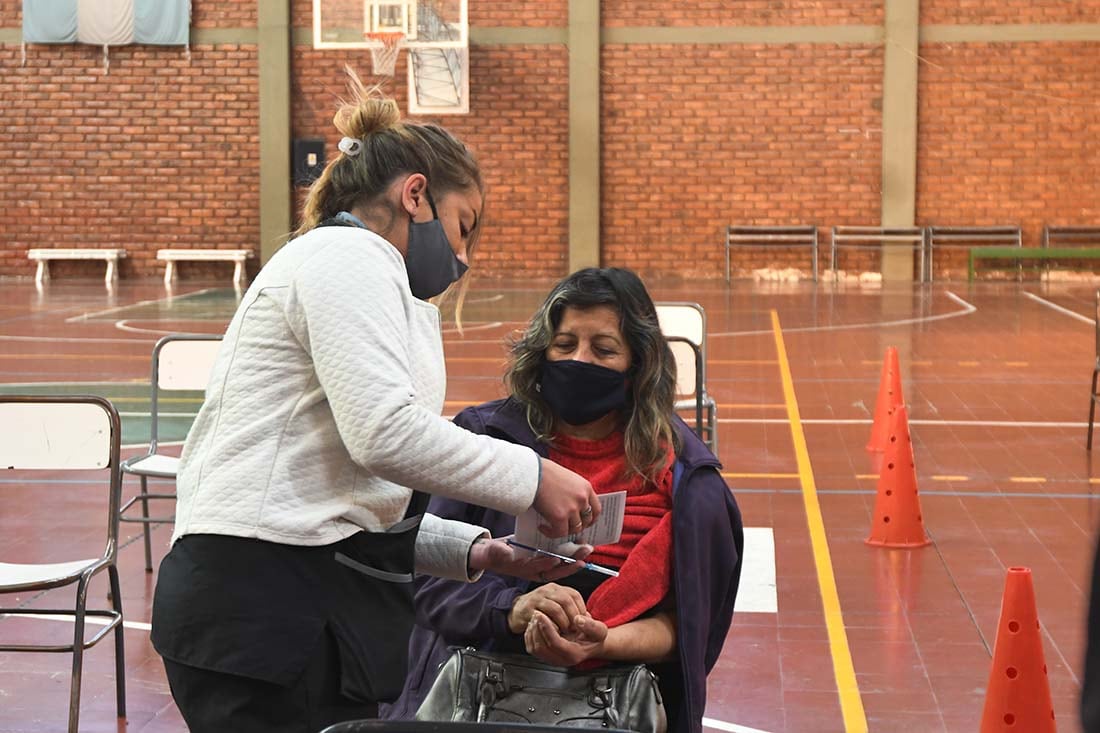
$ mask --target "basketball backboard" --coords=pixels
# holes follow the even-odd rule
[[[410,114],[463,114],[469,112],[468,0],[313,0],[313,42],[316,49],[361,49],[378,51],[383,45],[378,33],[403,34],[402,48],[407,53],[408,92],[408,110]]]
[[[313,0],[313,46],[318,49],[370,48],[373,43],[364,34],[375,32],[400,32],[405,34],[405,48],[466,48],[468,44],[468,0]]]

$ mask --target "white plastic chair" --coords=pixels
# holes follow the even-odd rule
[[[92,470],[108,472],[106,544],[100,557],[48,563],[0,563],[0,594],[29,594],[76,584],[75,605],[65,609],[48,609],[13,607],[0,607],[0,614],[70,616],[75,623],[73,644],[13,644],[0,641],[0,652],[44,652],[73,654],[69,707],[68,732],[76,733],[79,720],[83,651],[97,643],[113,630],[115,638],[116,705],[118,718],[125,718],[125,689],[123,619],[117,559],[121,481],[119,461],[120,443],[120,418],[111,403],[101,397],[83,396],[52,397],[48,396],[2,395],[0,399],[0,466],[12,470]],[[104,568],[108,571],[112,609],[87,609],[87,598],[90,579]],[[89,616],[106,618],[108,622],[85,642],[85,619]],[[0,516],[0,532],[5,524]],[[51,518],[42,518],[47,525]]]
[[[655,303],[659,324],[668,341],[677,363],[677,411],[693,409],[695,413],[695,430],[716,455],[718,450],[717,413],[716,401],[706,391],[706,322],[704,309],[699,304],[682,302]]]
[[[121,472],[138,476],[140,480],[140,493],[127,501],[121,508],[119,521],[143,524],[146,572],[152,572],[150,525],[154,523],[172,523],[175,517],[149,517],[149,502],[156,500],[175,500],[175,493],[149,493],[147,484],[148,478],[176,479],[179,457],[158,452],[158,429],[161,392],[205,391],[222,339],[221,335],[175,334],[161,338],[154,347],[152,357],[150,412],[150,436],[149,449],[146,454],[130,458],[121,465]],[[126,516],[127,511],[135,504],[141,504],[141,516]]]

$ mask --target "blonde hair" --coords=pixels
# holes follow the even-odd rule
[[[336,129],[343,136],[360,142],[354,155],[341,153],[329,162],[308,191],[296,236],[302,235],[342,211],[349,211],[358,206],[373,210],[386,224],[386,229],[393,225],[401,213],[384,197],[388,188],[398,177],[419,173],[425,176],[429,191],[437,201],[447,194],[456,191],[477,190],[484,198],[484,185],[478,162],[464,144],[444,128],[435,124],[403,121],[396,102],[381,95],[378,87],[366,88],[352,67],[345,67],[349,80],[350,100],[342,100],[333,120]],[[457,289],[456,318],[460,323],[460,310],[468,284],[468,277],[462,279]],[[472,260],[477,237],[481,229],[479,225],[468,242],[468,257]],[[457,288],[451,287],[441,298],[445,299]]]

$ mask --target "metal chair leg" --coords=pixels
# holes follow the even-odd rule
[[[151,534],[150,523],[146,521],[143,524],[145,563],[146,572],[152,572]],[[142,498],[140,502],[142,506],[142,515],[145,520],[149,519],[149,514],[147,482],[147,477],[141,474],[140,481]]]
[[[68,733],[78,733],[84,644],[86,602],[88,578],[84,577],[78,583],[74,622],[74,636],[69,711]]]
[[[1086,446],[1088,451],[1092,449],[1093,436],[1095,413],[1097,397],[1097,383],[1100,376],[1100,370],[1094,369],[1092,376],[1090,399],[1090,405]]]
[[[126,719],[125,680],[124,625],[120,622],[115,629],[116,705],[118,719]],[[113,608],[122,618],[122,607],[118,567],[113,565],[108,567],[108,572],[113,598]]]
[[[716,403],[712,400],[709,400],[707,408],[707,414],[708,444],[712,452],[716,457],[718,454],[717,409]]]

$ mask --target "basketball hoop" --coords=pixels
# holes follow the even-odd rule
[[[370,48],[371,52],[373,68],[373,74],[377,76],[394,76],[396,61],[406,35],[402,32],[385,31],[387,32],[365,32],[364,37],[379,44]]]

